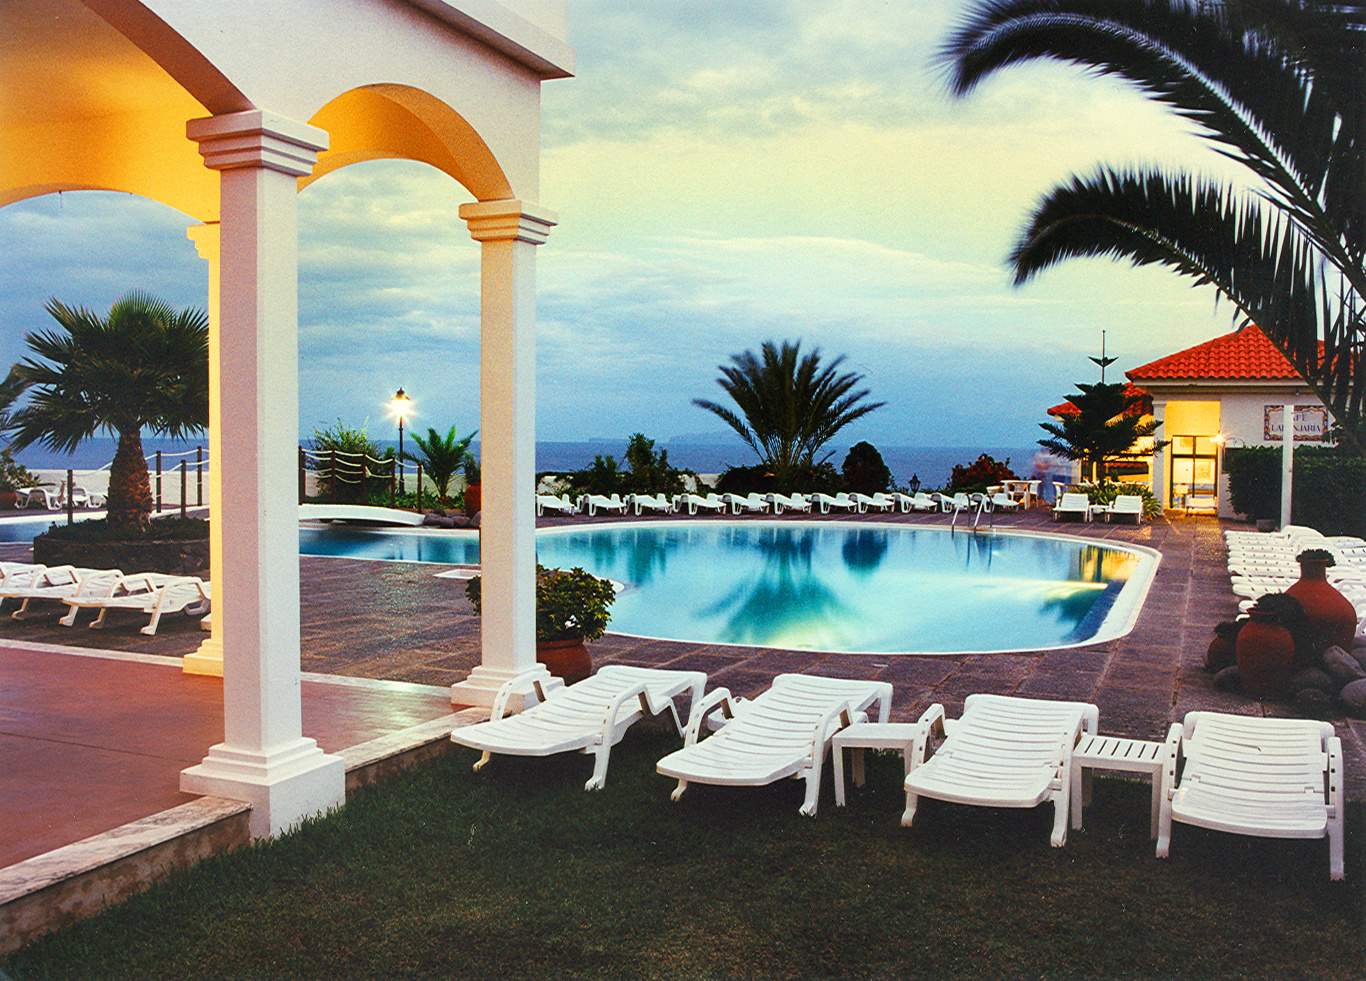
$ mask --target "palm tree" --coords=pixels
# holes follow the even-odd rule
[[[1106,466],[1111,461],[1138,460],[1149,456],[1166,443],[1157,443],[1136,453],[1134,444],[1152,437],[1161,424],[1146,417],[1142,407],[1147,397],[1139,391],[1127,391],[1124,383],[1102,383],[1092,385],[1078,383],[1079,392],[1066,397],[1077,412],[1060,417],[1059,423],[1039,423],[1040,427],[1052,434],[1053,438],[1037,440],[1039,444],[1062,457],[1083,462],[1083,479],[1104,481],[1107,477]]]
[[[37,442],[57,452],[69,452],[100,430],[118,435],[118,445],[111,467],[107,509],[109,525],[127,530],[148,528],[152,499],[141,439],[142,430],[179,439],[204,429],[208,422],[208,321],[206,312],[192,308],[178,312],[159,299],[134,290],[114,303],[106,318],[50,299],[45,308],[63,329],[27,334],[27,342],[34,356],[15,365],[11,373],[29,389],[29,403],[12,414],[9,423],[15,451]]]
[[[411,433],[413,441],[422,452],[421,458],[407,452],[403,454],[404,459],[421,464],[432,481],[439,497],[446,499],[450,480],[463,466],[466,453],[477,431],[471,433],[462,439],[456,438],[456,428],[453,424],[444,438],[433,428],[429,427],[427,438],[416,432]]]
[[[839,356],[822,368],[819,348],[802,357],[799,343],[784,342],[780,348],[772,342],[763,343],[761,358],[748,351],[732,357],[733,366],[718,366],[723,375],[717,381],[738,406],[741,414],[709,400],[695,399],[693,403],[718,415],[758,454],[764,465],[773,469],[777,488],[785,493],[799,474],[816,466],[815,454],[847,425],[886,403],[864,403],[868,390],[851,391],[864,377],[855,373],[835,374],[844,357]]]
[[[1366,217],[1362,204],[1366,173],[1366,2],[1352,0],[983,0],[943,48],[954,94],[962,96],[998,68],[1033,58],[1057,59],[1124,79],[1196,124],[1218,152],[1244,165],[1259,186],[1254,194],[1182,172],[1106,169],[1061,185],[1043,199],[1010,256],[1017,286],[1059,260],[1080,256],[1127,257],[1134,265],[1161,264],[1201,284],[1212,284],[1271,339],[1325,404],[1358,452],[1366,453],[1366,345],[1363,300],[1366,296]]]

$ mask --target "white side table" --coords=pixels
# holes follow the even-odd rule
[[[919,726],[915,723],[887,723],[857,722],[839,731],[832,739],[832,752],[834,763],[835,798],[837,806],[845,805],[845,789],[843,759],[843,751],[846,747],[854,750],[853,757],[853,778],[856,786],[864,785],[864,749],[898,749],[902,751],[905,771],[909,770],[910,754]]]
[[[1073,829],[1082,828],[1082,806],[1090,801],[1092,769],[1105,769],[1148,774],[1152,784],[1151,805],[1150,838],[1156,839],[1161,801],[1161,781],[1159,775],[1164,763],[1163,752],[1166,744],[1100,735],[1085,735],[1073,750],[1071,775],[1072,793]]]

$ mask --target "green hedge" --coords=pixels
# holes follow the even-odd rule
[[[1366,537],[1366,461],[1342,448],[1308,446],[1296,449],[1294,456],[1294,498],[1292,502],[1292,522],[1315,528],[1327,535],[1353,535]],[[1265,519],[1278,520],[1280,516],[1282,452],[1279,446],[1258,446],[1230,449],[1225,453],[1225,466],[1233,510],[1253,520]]]

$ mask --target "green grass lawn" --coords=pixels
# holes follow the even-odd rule
[[[672,782],[654,774],[653,761],[677,746],[677,736],[636,728],[614,753],[605,791],[585,793],[592,759],[578,754],[551,759],[497,758],[478,775],[469,769],[477,754],[465,751],[355,796],[344,810],[267,844],[209,861],[104,914],[7,957],[3,969],[16,981],[47,978],[738,978],[1361,978],[1363,971],[1362,810],[1349,812],[1347,882],[1329,882],[1326,841],[1288,842],[1223,835],[1177,826],[1170,860],[1156,860],[1148,834],[1148,785],[1100,779],[1085,825],[1061,850],[1048,846],[1051,807],[1021,813],[923,802],[914,828],[901,828],[900,756],[870,757],[868,785],[837,810],[827,780],[817,818],[798,816],[803,786],[793,780],[760,790],[691,786],[681,802],[669,803]]]

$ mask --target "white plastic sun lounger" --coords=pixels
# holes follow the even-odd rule
[[[611,747],[620,741],[626,730],[644,715],[669,710],[680,733],[684,732],[673,699],[689,691],[694,707],[701,702],[706,679],[705,672],[667,670],[608,664],[586,679],[570,686],[547,689],[542,686],[543,668],[538,668],[505,682],[495,699],[489,721],[453,730],[452,741],[484,752],[473,768],[477,771],[487,764],[493,753],[527,756],[546,756],[575,751],[596,756],[593,775],[585,785],[586,791],[604,787]],[[533,689],[540,701],[516,715],[504,716],[509,697]]]
[[[208,613],[210,606],[210,586],[197,577],[173,576],[155,573],[141,573],[119,577],[112,582],[104,595],[78,595],[62,599],[71,609],[60,621],[65,626],[73,626],[80,609],[99,609],[99,615],[89,626],[98,630],[104,627],[109,610],[127,610],[149,614],[152,620],[140,630],[143,634],[154,635],[162,615],[182,611],[192,616]]]
[[[21,620],[36,615],[37,611],[30,609],[33,603],[46,600],[59,601],[82,595],[99,596],[106,595],[111,584],[122,575],[120,570],[102,570],[79,568],[67,565],[44,569],[27,585],[0,584],[0,599],[21,599],[20,607],[12,613],[12,619]]]
[[[751,493],[747,495],[741,495],[732,493],[722,495],[722,500],[730,506],[733,514],[738,515],[745,511],[765,513],[769,510],[772,504],[767,498],[757,493]]]
[[[901,512],[906,513],[913,511],[939,511],[939,504],[928,494],[924,492],[918,492],[912,495],[898,492],[890,495],[899,504]]]
[[[1164,762],[1156,855],[1161,859],[1169,854],[1172,821],[1244,835],[1283,838],[1329,838],[1330,878],[1344,879],[1344,806],[1342,744],[1330,723],[1311,720],[1247,717],[1199,711],[1186,714],[1184,723],[1174,723],[1169,731]],[[1178,760],[1184,756],[1184,767],[1177,783]]]
[[[863,513],[870,509],[876,509],[882,511],[890,511],[895,509],[897,502],[884,493],[879,492],[871,495],[867,495],[855,492],[849,495],[856,504],[860,513]]]
[[[578,509],[580,513],[586,513],[590,516],[594,516],[597,508],[625,515],[627,511],[627,503],[621,500],[618,494],[614,493],[609,496],[594,494],[586,494],[581,496],[578,501]]]
[[[558,496],[537,494],[536,499],[536,517],[542,517],[546,508],[568,514],[574,514],[577,510],[575,503],[566,495]]]
[[[811,511],[811,502],[804,494],[797,494],[785,495],[777,492],[766,494],[766,499],[772,504],[775,516],[781,514],[785,508],[793,511],[806,512]]]
[[[811,503],[820,507],[821,514],[828,514],[831,507],[835,507],[856,512],[860,510],[858,503],[846,493],[841,492],[834,495],[819,493],[811,495]]]
[[[1065,844],[1071,798],[1070,787],[1072,750],[1084,732],[1094,734],[1098,724],[1098,707],[1087,703],[1031,699],[975,693],[966,699],[963,714],[957,721],[946,720],[942,705],[932,704],[921,717],[905,783],[906,807],[901,824],[912,825],[920,795],[956,803],[982,806],[1031,808],[1050,800],[1055,808],[1051,844],[1057,848]],[[927,760],[932,734],[935,729],[946,733],[946,740]]]
[[[1091,521],[1092,509],[1086,493],[1064,493],[1055,506],[1052,513],[1053,520],[1057,521],[1066,516],[1078,516],[1083,521]]]
[[[681,513],[685,507],[688,514],[693,515],[697,513],[698,508],[722,512],[729,506],[713,492],[704,496],[688,493],[676,496],[674,502],[674,509],[676,513]]]
[[[641,515],[643,509],[647,508],[667,514],[672,513],[674,508],[673,502],[662,494],[657,495],[639,494],[631,494],[626,499],[626,503],[633,508],[636,515]]]
[[[47,567],[42,564],[11,562],[0,562],[0,587],[7,586],[21,587],[31,584]]]
[[[1023,507],[1023,502],[1013,498],[1003,492],[998,492],[990,497],[989,502],[988,510],[993,511],[1013,511]]]
[[[1135,524],[1141,524],[1143,520],[1143,497],[1136,495],[1119,495],[1111,505],[1102,509],[1097,509],[1098,513],[1104,513],[1107,522],[1113,522],[1116,517],[1125,518],[1132,518]]]
[[[892,686],[885,682],[847,680],[797,674],[777,675],[770,688],[749,702],[734,701],[725,687],[716,689],[700,702],[694,702],[685,738],[684,748],[658,761],[657,772],[679,780],[671,798],[677,802],[690,782],[734,786],[762,786],[786,777],[806,780],[806,793],[800,812],[808,817],[816,814],[822,765],[834,734],[863,717],[875,702],[879,704],[878,722],[886,722],[892,696]],[[723,715],[732,718],[718,732],[704,739],[700,737],[706,715],[719,706]]]

